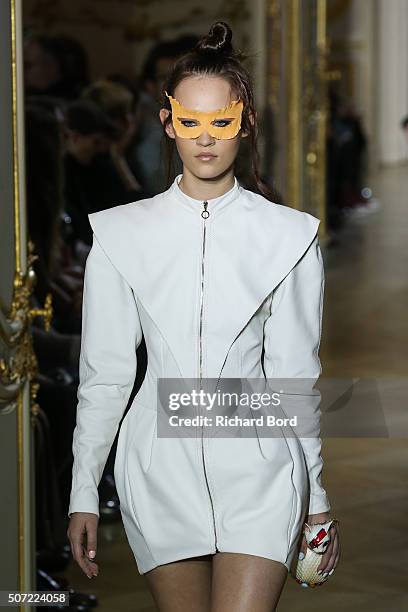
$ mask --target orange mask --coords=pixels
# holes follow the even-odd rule
[[[181,138],[196,138],[206,131],[213,137],[220,139],[230,139],[235,137],[238,133],[240,129],[243,106],[243,100],[235,100],[227,107],[213,111],[207,112],[195,111],[184,107],[174,98],[165,92],[170,101],[172,112],[172,121],[175,132]]]

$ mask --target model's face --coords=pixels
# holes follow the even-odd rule
[[[217,137],[210,134],[205,130],[198,136],[200,122],[198,116],[192,113],[188,116],[188,110],[206,113],[227,108],[237,97],[231,90],[230,84],[223,77],[209,76],[195,76],[184,79],[175,89],[173,97],[185,110],[186,117],[181,117],[183,138],[177,134],[173,123],[168,124],[166,128],[167,135],[175,140],[177,149],[184,166],[195,176],[199,178],[215,178],[226,172],[232,167],[238,151],[241,137],[248,136],[240,130],[233,138]],[[237,112],[231,110],[231,117],[223,112],[217,123],[215,116],[212,124],[221,130],[223,125],[233,124],[237,122]],[[169,114],[168,110],[163,108],[160,112],[160,118],[163,124]],[[188,129],[192,129],[192,136],[188,138]],[[226,136],[230,135],[226,130]]]

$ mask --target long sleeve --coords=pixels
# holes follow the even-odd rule
[[[281,395],[283,412],[289,417],[296,413],[299,417],[300,426],[295,432],[301,443],[309,473],[310,494],[309,515],[329,511],[331,507],[325,490],[322,486],[321,478],[323,463],[321,455],[320,420],[321,413],[320,406],[321,396],[319,391],[313,388],[322,371],[319,355],[321,335],[324,289],[325,281],[323,260],[317,234],[309,247],[295,266],[276,288],[272,296],[270,314],[265,323],[264,334],[264,370],[267,379],[287,379],[288,396]],[[296,389],[292,395],[290,388]]]
[[[114,266],[93,233],[93,244],[86,261],[83,296],[81,346],[79,365],[79,378],[77,414],[72,446],[74,458],[71,493],[68,516],[74,512],[91,512],[99,515],[99,503],[98,488],[108,456],[130,396],[135,379],[137,366],[136,350],[142,339],[142,331],[134,295],[130,286]]]

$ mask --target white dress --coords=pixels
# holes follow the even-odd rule
[[[320,221],[311,215],[270,201],[243,188],[236,179],[233,188],[220,197],[204,202],[186,196],[178,186],[179,174],[169,189],[154,197],[88,215],[93,231],[93,245],[86,262],[77,415],[73,444],[74,463],[69,515],[75,511],[99,513],[97,487],[133,387],[136,371],[136,349],[144,335],[148,357],[146,377],[122,422],[118,440],[114,472],[124,527],[140,574],[168,562],[217,552],[240,552],[277,560],[290,569],[306,514],[331,510],[321,479],[322,464],[320,435],[261,437],[255,425],[247,437],[203,436],[158,437],[157,379],[273,379],[318,379],[322,371],[319,356],[324,286],[324,268],[317,233]],[[313,422],[320,414],[319,394],[306,392],[295,396]]]

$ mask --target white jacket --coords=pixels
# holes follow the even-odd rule
[[[318,378],[322,371],[319,357],[325,272],[317,234],[320,221],[311,215],[270,201],[241,187],[236,177],[234,187],[222,196],[204,203],[185,195],[178,185],[180,174],[169,189],[154,197],[88,215],[94,233],[93,244],[86,263],[77,416],[73,442],[74,464],[69,512],[92,512],[99,515],[97,489],[108,455],[133,387],[137,367],[136,350],[144,334],[148,357],[147,375],[122,423],[116,452],[115,477],[124,525],[140,574],[166,562],[219,550],[256,554],[281,561],[289,570],[305,515],[331,510],[322,482],[321,438],[317,437],[293,438],[157,438],[157,378]],[[318,415],[318,405],[304,397],[305,405]],[[201,214],[204,209],[210,213],[205,220]]]

